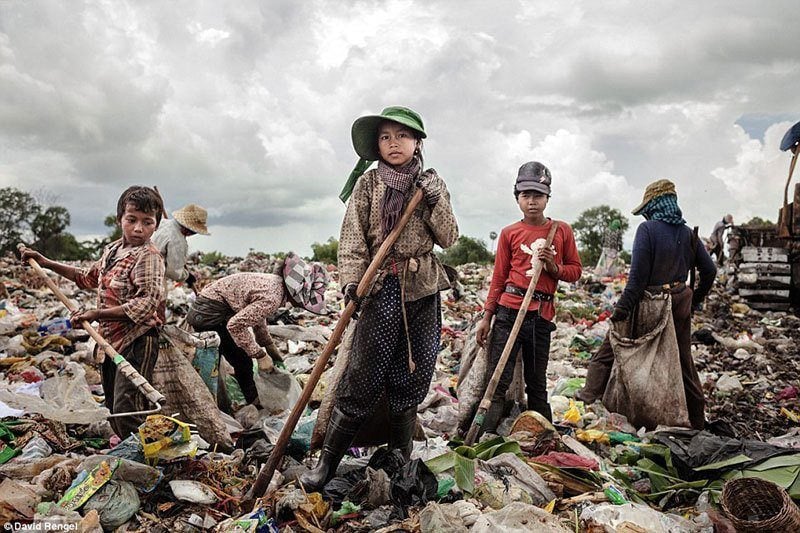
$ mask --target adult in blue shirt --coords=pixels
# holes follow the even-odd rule
[[[672,313],[679,350],[684,387],[690,423],[694,429],[703,429],[705,421],[704,412],[705,403],[701,384],[691,354],[691,311],[699,307],[710,290],[716,275],[716,267],[700,239],[693,239],[692,230],[687,226],[677,202],[675,187],[671,180],[661,179],[647,186],[641,204],[633,210],[633,215],[642,215],[646,220],[638,227],[633,246],[630,271],[628,281],[611,317],[612,322],[625,320],[633,313],[646,290],[651,293],[670,292],[672,300]],[[614,355],[607,336],[602,346],[590,361],[585,387],[576,394],[578,399],[591,403],[603,396],[610,376]],[[696,265],[699,275],[699,286],[694,290],[686,284],[688,273]]]

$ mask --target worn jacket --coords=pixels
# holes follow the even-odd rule
[[[396,271],[404,282],[405,301],[414,301],[450,287],[447,276],[440,262],[433,252],[434,245],[446,248],[454,244],[458,236],[457,222],[451,206],[449,192],[442,182],[442,195],[432,208],[422,201],[399,236],[382,268],[372,291],[378,290],[385,275]],[[359,178],[355,186],[342,223],[339,246],[339,271],[341,288],[350,283],[359,283],[383,240],[382,236],[380,204],[387,187],[378,176],[377,170],[370,170]],[[424,173],[431,173],[440,180],[434,169],[428,169]],[[415,188],[411,187],[407,200],[414,194]]]

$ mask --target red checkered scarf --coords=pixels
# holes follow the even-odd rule
[[[420,172],[420,163],[418,157],[413,157],[409,163],[398,169],[379,161],[377,169],[378,175],[387,187],[381,203],[381,223],[384,240],[396,225],[400,218],[406,195]]]

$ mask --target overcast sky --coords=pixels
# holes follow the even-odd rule
[[[511,192],[518,167],[530,159],[546,163],[554,177],[548,215],[571,222],[586,208],[606,203],[628,214],[641,198],[644,185],[660,177],[674,180],[685,218],[708,236],[715,221],[729,211],[739,223],[757,215],[775,221],[790,160],[777,146],[788,127],[800,119],[800,12],[795,1],[614,2],[551,1],[241,1],[0,1],[0,6],[0,185],[47,193],[72,212],[72,232],[81,237],[105,233],[103,218],[114,211],[118,194],[130,184],[158,185],[170,212],[191,201],[209,208],[211,237],[192,236],[189,248],[243,255],[249,249],[310,253],[310,243],[338,235],[344,207],[337,196],[356,159],[349,136],[353,120],[389,105],[407,105],[421,113],[429,136],[425,143],[426,165],[436,168],[450,189],[462,234],[482,238],[521,217]],[[629,215],[632,229],[643,219]]]

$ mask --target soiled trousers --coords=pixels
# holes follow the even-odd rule
[[[396,276],[390,275],[385,278],[383,286],[375,296],[365,301],[357,322],[353,346],[348,363],[337,388],[336,405],[347,416],[363,420],[370,416],[381,398],[386,394],[390,413],[398,414],[416,406],[424,400],[430,385],[440,345],[441,327],[441,305],[438,293],[405,304],[411,350],[415,368],[413,372],[409,368],[408,344],[402,314],[402,305],[400,282]]]
[[[680,292],[672,294],[672,313],[679,351],[682,375],[690,423],[694,429],[703,429],[705,421],[705,402],[701,383],[691,353],[691,307],[693,291],[688,287]],[[602,398],[609,380],[614,360],[614,355],[608,334],[598,352],[593,355],[589,363],[585,387],[577,393],[578,398],[589,403]]]
[[[492,399],[502,402],[512,381],[518,350],[522,349],[523,368],[528,408],[544,414],[547,404],[547,385],[546,376],[552,332],[557,328],[553,323],[541,317],[537,311],[528,311],[526,314]],[[487,384],[497,366],[518,314],[518,310],[498,305],[495,315],[488,356],[486,379]]]
[[[148,400],[127,377],[121,374],[110,356],[106,356],[102,365],[102,382],[106,406],[112,414],[141,411],[152,408]],[[146,380],[151,381],[153,372],[159,353],[159,341],[157,329],[152,329],[132,342],[121,354]],[[109,418],[109,422],[117,435],[122,439],[126,438],[132,433],[136,433],[139,427],[144,421],[144,415]]]
[[[214,331],[220,336],[220,354],[230,363],[234,370],[234,374],[247,404],[255,402],[258,398],[258,394],[254,379],[253,360],[243,349],[238,346],[228,331],[227,326],[228,321],[234,316],[234,312],[227,303],[200,296],[195,301],[187,316],[187,321],[197,332],[208,331]]]

